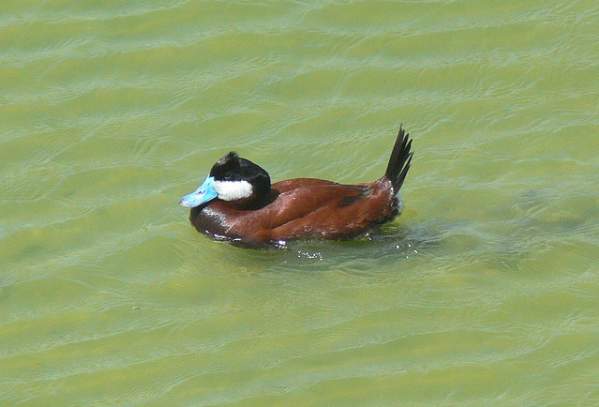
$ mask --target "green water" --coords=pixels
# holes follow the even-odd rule
[[[0,406],[195,406],[280,405],[599,406],[599,3],[595,1],[475,1],[369,2],[75,1],[2,0],[0,10]],[[382,175],[399,122],[412,132],[416,156],[403,193],[406,205],[403,215],[368,242],[298,242],[285,251],[249,251],[210,241],[189,226],[186,210],[177,205],[179,197],[195,188],[218,157],[232,149],[267,168],[275,180],[308,175],[348,183],[372,180]]]

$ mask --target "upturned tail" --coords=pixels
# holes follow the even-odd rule
[[[402,185],[409,170],[413,154],[411,151],[411,140],[408,133],[400,126],[398,134],[391,154],[385,174],[385,177],[391,181],[395,196],[399,192]]]

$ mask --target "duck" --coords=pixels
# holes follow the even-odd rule
[[[412,141],[409,134],[400,126],[384,175],[372,182],[353,184],[343,184],[327,180],[312,178],[293,178],[272,183],[269,173],[259,165],[231,151],[218,160],[212,167],[208,175],[197,189],[181,198],[180,205],[190,209],[189,220],[196,230],[215,240],[226,241],[243,246],[285,246],[289,241],[310,239],[347,240],[363,236],[384,223],[389,222],[401,213],[403,206],[400,191],[411,165],[413,154],[411,149]]]

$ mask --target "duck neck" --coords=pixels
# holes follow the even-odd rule
[[[274,201],[279,193],[271,189],[265,193],[259,194],[255,194],[247,198],[237,200],[228,202],[228,205],[236,209],[241,210],[255,210],[260,209]]]

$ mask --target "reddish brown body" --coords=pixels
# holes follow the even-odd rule
[[[258,165],[232,152],[225,155],[214,164],[209,175],[198,189],[180,199],[181,205],[191,208],[190,221],[197,230],[214,238],[249,245],[276,244],[297,239],[349,239],[365,233],[375,226],[390,220],[399,213],[399,192],[409,170],[413,154],[409,135],[400,127],[384,176],[374,182],[352,185],[344,185],[329,181],[310,178],[301,178],[282,181],[272,184],[268,173]]]
[[[213,201],[202,207],[191,209],[190,220],[197,230],[216,238],[232,240],[248,244],[259,244],[298,239],[316,238],[333,239],[348,239],[364,233],[374,226],[389,220],[398,213],[398,202],[394,195],[392,182],[384,177],[371,183],[352,185],[344,185],[324,180],[304,178],[281,181],[272,185],[272,196],[270,202],[256,209],[249,203],[250,209],[240,208],[238,203],[234,204],[220,200]]]

